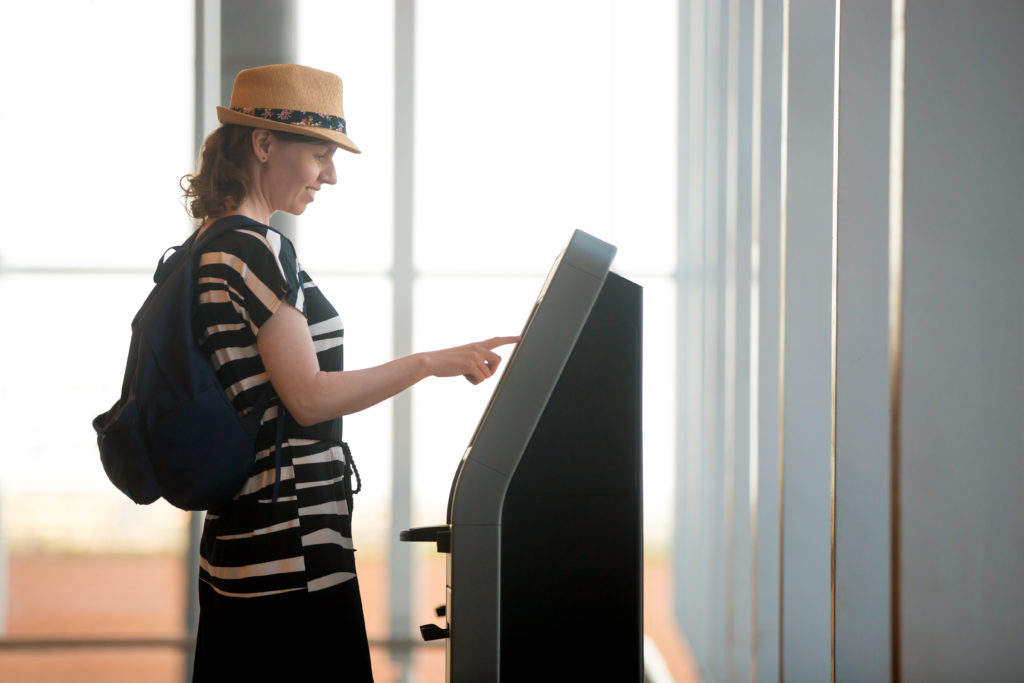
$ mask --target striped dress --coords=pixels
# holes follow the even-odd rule
[[[256,471],[229,505],[207,514],[200,551],[200,578],[221,594],[234,597],[257,597],[292,591],[317,591],[349,580],[355,577],[344,454],[339,442],[321,441],[316,429],[305,429],[286,417],[280,457],[280,481],[276,503],[272,499],[275,480],[275,445],[281,406],[276,394],[272,394],[256,441]],[[343,326],[337,312],[298,264],[292,244],[271,227],[255,224],[220,236],[207,246],[199,261],[195,321],[200,340],[232,402],[241,415],[251,410],[269,383],[255,343],[259,329],[285,300],[306,315],[322,370],[342,370],[343,358]]]
[[[356,578],[350,516],[351,490],[341,438],[341,419],[304,428],[285,414],[280,452],[280,479],[275,500],[277,426],[285,412],[276,393],[272,391],[256,440],[254,473],[229,504],[207,513],[200,548],[200,588],[201,608],[195,680],[218,679],[221,665],[237,675],[240,656],[252,662],[260,675],[267,675],[277,661],[264,652],[258,660],[232,649],[251,650],[253,637],[262,639],[271,628],[279,645],[288,637],[301,654],[280,653],[291,674],[299,673],[293,662],[315,663],[317,653],[338,664],[339,641],[344,641],[352,680],[371,680],[364,622]],[[300,266],[291,242],[269,226],[253,223],[215,237],[201,253],[197,275],[194,328],[222,384],[240,415],[251,411],[269,384],[256,344],[257,333],[284,301],[305,314],[322,371],[337,371],[343,368],[343,327],[339,315]]]

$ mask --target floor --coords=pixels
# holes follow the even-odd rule
[[[182,652],[172,644],[180,638],[183,627],[182,609],[186,581],[182,559],[174,555],[13,554],[9,559],[8,619],[4,636],[9,639],[114,638],[163,639],[167,643],[153,647],[101,647],[95,642],[89,647],[77,647],[0,649],[0,680],[4,683],[111,683],[145,681],[155,683],[181,683],[185,678]],[[654,643],[675,683],[691,683],[699,680],[684,638],[672,619],[669,568],[666,561],[655,558],[645,560],[645,632]],[[357,559],[370,640],[385,637],[387,630],[387,574],[385,561],[371,557]],[[413,614],[424,614],[423,622],[430,621],[434,605],[444,603],[444,557],[431,555],[419,559],[422,564],[415,593],[419,596]],[[411,683],[441,683],[444,679],[444,649],[436,646],[415,649],[407,679]],[[384,648],[371,648],[377,683],[399,682],[403,668]]]

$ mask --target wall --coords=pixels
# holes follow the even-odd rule
[[[1024,6],[1010,2],[695,0],[680,4],[679,246],[680,431],[675,546],[676,612],[707,680],[1000,680],[1024,674],[1024,657],[1012,642],[1024,630],[1024,433],[1020,428],[1024,398],[1024,303],[1024,200],[1017,186],[1024,170],[1024,135],[1019,131],[1024,92],[1019,66],[1024,60]]]

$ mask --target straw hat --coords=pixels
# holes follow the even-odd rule
[[[294,64],[282,64],[257,67],[240,71],[235,78],[229,108],[217,106],[218,119],[221,123],[283,131],[328,140],[353,153],[362,153],[347,135],[342,103],[342,80],[332,73]]]

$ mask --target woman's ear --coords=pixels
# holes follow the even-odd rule
[[[251,139],[255,158],[261,163],[265,163],[268,159],[272,136],[269,130],[263,129],[254,129],[251,135]]]

